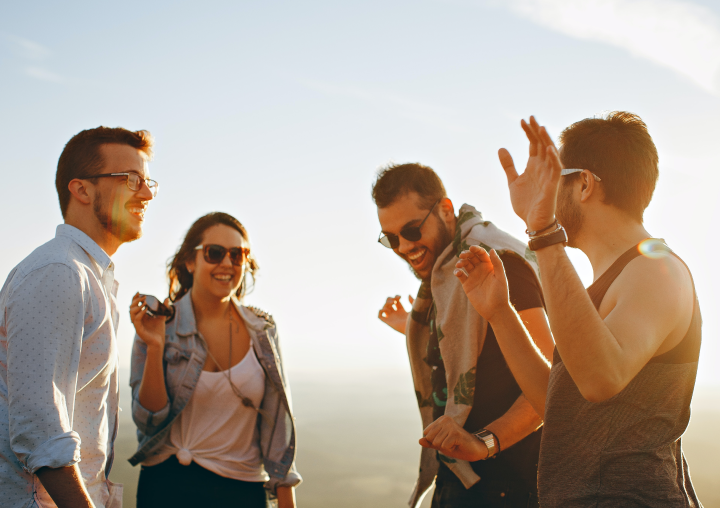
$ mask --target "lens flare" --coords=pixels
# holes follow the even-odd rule
[[[664,242],[662,239],[657,239],[652,238],[642,241],[638,246],[638,251],[644,256],[653,259],[658,259],[663,258],[670,254],[671,250]]]

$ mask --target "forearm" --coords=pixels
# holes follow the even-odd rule
[[[517,312],[509,304],[493,316],[492,327],[505,360],[528,402],[532,405],[537,415],[544,415],[545,403],[550,370],[550,364],[529,334]]]
[[[94,508],[94,505],[85,487],[78,465],[75,465],[58,468],[52,468],[44,467],[37,470],[36,474],[43,485],[55,503],[60,508]]]
[[[595,384],[597,380],[608,376],[618,364],[622,352],[617,341],[599,315],[562,245],[557,244],[537,251],[543,290],[546,302],[549,320],[557,348],[569,373],[583,393],[583,386]]]
[[[167,405],[168,399],[165,384],[163,365],[163,350],[159,347],[148,346],[141,384],[138,393],[139,402],[147,410],[153,412],[157,412],[163,409]]]
[[[501,450],[505,450],[520,441],[539,428],[542,424],[542,420],[533,407],[525,397],[521,395],[505,414],[485,427],[496,436],[500,444]]]
[[[296,508],[295,491],[294,487],[284,486],[280,486],[276,488],[276,492],[278,503],[278,508]]]

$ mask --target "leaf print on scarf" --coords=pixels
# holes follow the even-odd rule
[[[465,373],[460,375],[457,383],[453,390],[455,404],[462,404],[470,406],[473,404],[476,378],[476,367],[474,367]]]
[[[440,459],[439,460],[445,463],[452,464],[457,462],[455,459],[448,457],[438,452],[436,456]]]
[[[437,396],[436,392],[433,391],[432,396],[433,399],[436,406],[441,407],[445,407],[447,403],[447,389],[446,387],[442,389],[443,398],[442,399]]]
[[[418,403],[419,408],[427,407],[431,407],[433,406],[433,402],[431,397],[427,398],[428,399],[423,399],[421,394],[420,392],[416,390],[415,392]]]

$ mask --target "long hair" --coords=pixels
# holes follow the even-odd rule
[[[211,227],[220,224],[228,226],[238,231],[245,241],[249,243],[248,233],[242,224],[235,218],[227,213],[219,212],[212,212],[197,219],[189,229],[180,247],[174,256],[167,263],[167,273],[169,284],[169,297],[173,303],[186,294],[193,285],[193,274],[188,271],[186,263],[194,258],[196,254],[195,248],[202,244],[205,231]],[[245,262],[245,276],[235,295],[241,300],[248,292],[247,282],[249,277],[252,283],[249,289],[251,290],[255,282],[255,275],[259,267],[251,252],[248,255]]]

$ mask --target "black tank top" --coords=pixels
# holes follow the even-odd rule
[[[542,507],[701,507],[694,491],[681,446],[681,437],[687,427],[701,341],[701,316],[697,297],[694,291],[694,307],[690,325],[684,338],[670,351],[652,358],[622,391],[610,399],[597,403],[590,402],[583,398],[564,365],[556,348],[548,388],[544,429],[541,446],[538,480],[540,502]],[[629,262],[641,254],[638,245],[622,255],[587,291],[597,310],[609,288]]]

